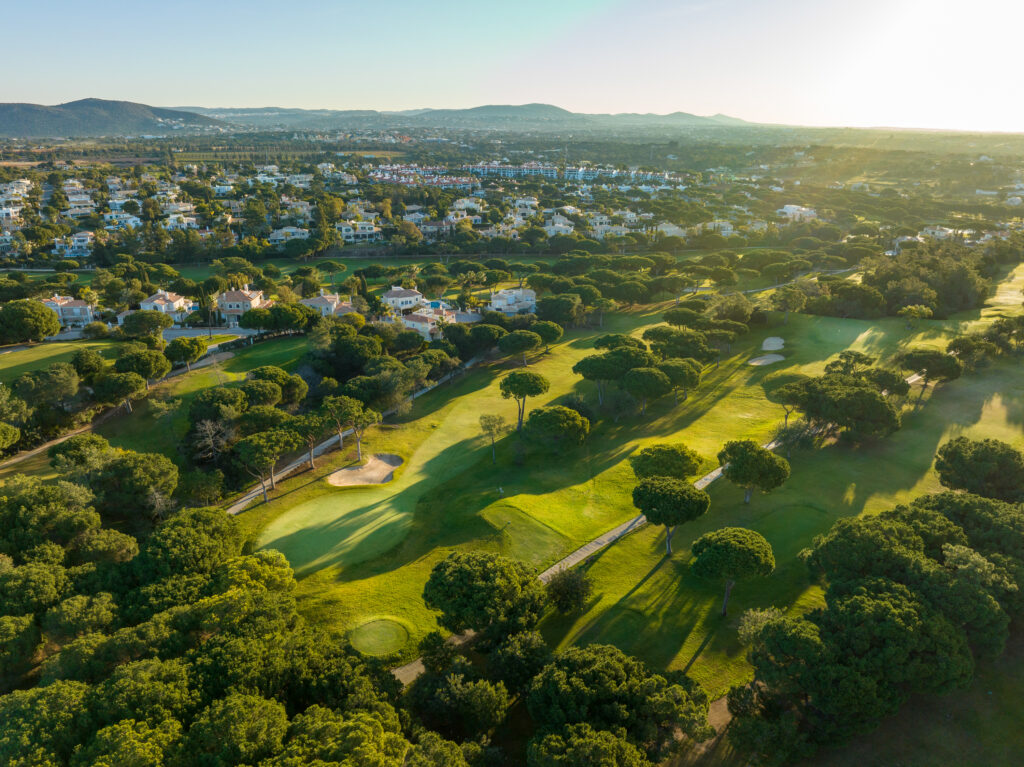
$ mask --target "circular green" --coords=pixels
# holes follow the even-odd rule
[[[390,655],[399,651],[405,646],[409,639],[409,632],[403,624],[395,620],[387,618],[377,618],[357,626],[349,632],[349,640],[354,648],[367,655],[380,656]]]

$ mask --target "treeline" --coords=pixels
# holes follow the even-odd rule
[[[819,315],[867,319],[885,316],[903,316],[913,319],[934,317],[946,318],[953,314],[981,306],[988,297],[991,278],[1002,265],[1019,263],[1024,255],[1024,250],[1019,243],[1004,242],[986,249],[929,241],[915,248],[905,247],[898,255],[871,257],[862,260],[863,276],[859,283],[837,277],[820,277],[817,281],[800,280],[787,290],[791,297],[794,293],[803,298],[792,308]]]

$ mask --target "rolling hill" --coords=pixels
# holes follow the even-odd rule
[[[213,108],[195,107],[161,108],[131,102],[102,100],[90,98],[53,106],[22,103],[0,104],[0,136],[29,138],[163,135],[179,131],[191,132],[215,130],[227,131],[413,129],[446,129],[484,131],[553,132],[576,131],[583,132],[655,129],[714,129],[752,125],[739,119],[721,115],[707,117],[681,112],[666,114],[589,114],[572,112],[550,104],[486,105],[463,109],[416,109],[400,111],[301,109],[271,107],[251,108]]]
[[[0,103],[0,137],[79,137],[150,134],[161,135],[176,131],[207,130],[225,126],[222,122],[212,117],[183,111],[153,107],[138,103],[88,98],[54,106],[20,103]]]

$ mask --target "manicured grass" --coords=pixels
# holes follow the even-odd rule
[[[36,344],[27,348],[4,352],[0,351],[0,383],[10,383],[24,373],[44,368],[59,362],[70,362],[75,353],[82,348],[94,349],[110,361],[115,358],[119,344],[109,341],[87,341],[81,340],[72,342],[57,342]]]
[[[400,650],[408,642],[409,631],[400,621],[387,617],[379,617],[371,620],[353,629],[349,634],[349,639],[355,648],[369,655],[388,655]]]
[[[498,467],[493,468],[476,420],[482,412],[515,412],[496,392],[502,370],[488,366],[421,400],[410,418],[370,436],[366,450],[399,453],[406,461],[390,485],[338,490],[321,481],[328,472],[351,461],[352,454],[330,457],[317,472],[284,483],[284,496],[243,514],[239,519],[260,545],[282,549],[301,576],[301,605],[309,618],[340,634],[380,613],[399,616],[414,628],[400,657],[411,657],[416,640],[437,625],[421,601],[422,586],[433,564],[454,548],[498,550],[543,568],[583,543],[635,514],[629,496],[634,480],[624,456],[652,442],[683,441],[703,455],[708,469],[725,440],[736,438],[768,439],[782,419],[782,411],[765,400],[759,382],[770,371],[790,369],[819,373],[830,356],[851,347],[887,360],[907,345],[940,348],[963,326],[989,320],[979,312],[950,320],[927,322],[912,331],[899,319],[865,321],[791,315],[789,323],[756,331],[735,346],[733,355],[708,372],[700,389],[676,408],[668,398],[651,406],[647,417],[626,416],[617,424],[600,419],[583,449],[556,459],[532,455],[517,463],[514,436],[500,442]],[[696,583],[673,568],[685,568],[685,553],[662,565],[661,530],[647,529],[604,552],[592,566],[601,586],[588,613],[573,620],[550,618],[543,627],[552,642],[609,641],[624,646],[659,667],[687,668],[716,695],[749,674],[731,627],[725,632],[716,617],[719,587]],[[859,488],[843,478],[842,492],[826,495],[799,482],[800,466],[789,488],[746,507],[727,484],[713,486],[714,510],[702,525],[761,525],[779,553],[780,568],[770,581],[738,590],[735,611],[768,600],[801,612],[821,597],[808,587],[795,555],[838,516],[888,504],[922,491],[917,481],[927,473],[938,438],[925,428],[907,450],[925,462],[896,471],[903,456],[897,440],[916,434],[923,412],[934,412],[926,397],[918,413],[909,413],[905,429],[874,455],[830,447],[808,475],[816,484],[844,469],[863,474]],[[576,332],[532,367],[552,380],[551,391],[529,407],[545,404],[572,390],[593,398],[592,387],[568,372],[575,360],[589,352],[593,334]],[[758,369],[745,364],[768,334],[785,337],[784,362]],[[618,315],[619,330],[631,327],[637,334],[659,317],[660,309],[644,316]],[[971,379],[941,389],[967,398],[979,396]],[[688,549],[687,533],[676,545],[679,553]],[[992,421],[983,428],[1000,432]]]
[[[517,466],[514,436],[500,443],[498,468],[491,467],[489,449],[479,434],[478,416],[485,412],[515,413],[511,403],[501,399],[497,387],[504,364],[473,371],[448,391],[447,386],[423,399],[406,422],[370,436],[366,450],[398,453],[407,461],[387,486],[338,490],[320,479],[348,458],[327,459],[318,474],[295,480],[284,496],[239,517],[260,545],[281,549],[304,578],[299,589],[307,616],[341,633],[382,611],[402,617],[414,627],[402,656],[412,655],[415,641],[435,626],[434,616],[422,606],[421,590],[432,565],[455,547],[501,551],[542,568],[636,513],[629,498],[634,478],[623,458],[646,443],[683,440],[705,457],[707,470],[716,465],[714,456],[728,437],[767,440],[781,419],[782,410],[766,401],[758,382],[771,370],[786,367],[820,369],[831,354],[852,346],[886,356],[898,350],[907,329],[901,320],[877,323],[794,316],[787,325],[756,331],[735,346],[735,354],[708,371],[700,389],[676,408],[668,397],[650,407],[647,417],[626,416],[617,424],[600,418],[584,448],[566,457],[529,456]],[[529,407],[550,403],[571,390],[593,399],[593,387],[570,373],[573,362],[591,351],[594,333],[575,332],[531,367],[549,378],[552,390]],[[764,336],[777,334],[789,339],[786,362],[767,368],[748,367],[745,360],[757,355]],[[643,316],[618,316],[615,321],[637,333],[660,317],[657,311]],[[709,605],[718,597],[709,590],[706,599]]]
[[[673,558],[664,559],[664,528],[646,527],[597,555],[586,567],[596,586],[593,602],[581,616],[549,616],[541,627],[547,639],[557,646],[594,642],[613,643],[658,668],[683,668],[701,683],[713,699],[725,694],[730,686],[749,678],[750,670],[736,636],[737,619],[746,608],[773,605],[798,615],[821,603],[820,589],[810,585],[798,553],[839,518],[882,511],[926,493],[942,490],[931,463],[940,444],[962,434],[973,438],[996,437],[1024,448],[1021,414],[1024,407],[1024,386],[1014,362],[1006,362],[973,376],[939,387],[918,406],[916,389],[910,397],[901,430],[878,444],[857,448],[835,444],[816,451],[796,451],[791,455],[792,477],[781,489],[743,505],[742,492],[722,479],[709,487],[713,507],[704,518],[676,529]],[[720,618],[721,586],[700,581],[689,573],[689,546],[703,533],[725,526],[747,527],[761,532],[774,547],[778,567],[770,578],[736,586],[727,619]]]

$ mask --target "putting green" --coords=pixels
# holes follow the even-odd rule
[[[401,650],[409,640],[409,631],[402,623],[395,619],[388,617],[378,617],[356,627],[349,632],[349,640],[354,648],[367,655],[380,656],[390,655]]]

